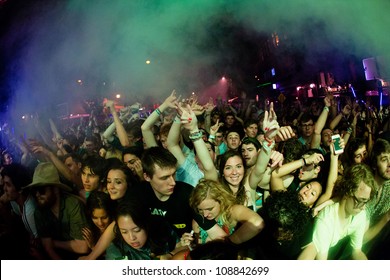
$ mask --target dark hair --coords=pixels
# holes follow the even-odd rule
[[[27,168],[20,164],[16,164],[14,163],[10,165],[5,165],[1,173],[2,176],[8,176],[11,180],[16,190],[19,191],[24,187],[28,185],[32,182],[32,178],[31,173]]]
[[[389,141],[386,140],[381,138],[378,138],[373,146],[373,148],[371,152],[370,159],[371,166],[373,170],[376,170],[377,166],[377,157],[381,155],[383,153],[390,153],[390,145]]]
[[[142,165],[144,172],[145,173],[151,178],[152,178],[155,172],[155,165],[163,169],[170,168],[176,168],[177,160],[171,152],[164,148],[160,147],[150,147],[144,151],[141,161],[142,161]]]
[[[255,146],[256,150],[259,150],[261,148],[261,144],[260,143],[256,138],[248,137],[244,137],[241,142],[241,144],[239,150],[240,152],[241,150],[243,145],[246,144],[244,145],[253,144]]]
[[[271,194],[264,203],[263,207],[261,210],[261,215],[264,219],[269,231],[278,238],[282,232],[280,230],[281,228],[284,233],[288,233],[295,238],[301,235],[304,231],[303,228],[312,220],[308,207],[301,202],[295,192],[287,191],[276,191]]]
[[[191,251],[189,255],[192,260],[238,260],[239,251],[238,246],[220,239],[216,239],[200,245],[196,247],[193,251]]]
[[[129,147],[125,148],[122,152],[122,160],[123,158],[126,154],[131,154],[136,156],[141,159],[143,151],[143,149],[142,148],[137,146],[132,146],[134,147]]]
[[[127,188],[126,193],[124,197],[119,200],[126,200],[130,193],[129,189],[136,185],[139,181],[137,178],[129,168],[123,162],[116,158],[109,158],[111,159],[107,159],[108,163],[105,175],[103,179],[104,184],[106,185],[107,183],[107,178],[109,171],[114,170],[119,170],[123,172],[125,176],[127,184]]]
[[[110,220],[110,222],[114,220],[115,210],[116,203],[110,198],[109,194],[105,193],[105,192],[93,190],[89,195],[86,202],[86,214],[88,218],[92,219],[93,211],[96,209],[104,209],[106,212]],[[95,243],[99,239],[100,235],[100,230],[90,221],[87,222],[92,225],[92,231]]]
[[[306,123],[307,122],[311,120],[314,122],[315,118],[312,114],[306,113],[304,113],[301,118],[300,120],[300,124]]]
[[[233,192],[230,188],[226,179],[222,176],[224,171],[225,166],[228,159],[235,156],[239,156],[244,164],[244,161],[240,152],[231,150],[227,150],[224,154],[220,155],[218,159],[220,179],[222,184],[226,190],[233,194]],[[238,204],[245,205],[246,197],[247,199],[244,184],[244,178],[240,183],[240,185],[235,196],[236,196],[236,200]]]
[[[278,147],[279,152],[281,152],[284,156],[284,163],[288,163],[297,160],[301,158],[305,151],[305,147],[298,139],[294,138],[291,138],[287,140],[280,143]]]
[[[156,255],[160,255],[175,248],[176,238],[171,227],[163,217],[152,215],[146,205],[139,201],[134,199],[127,199],[127,200],[120,202],[116,210],[114,232],[117,240],[122,241],[119,243],[125,243],[118,227],[118,219],[122,216],[130,216],[135,224],[140,228],[146,231],[148,241],[147,242],[150,247],[152,253]]]
[[[237,133],[239,136],[241,141],[241,138],[242,140],[245,134],[243,129],[242,126],[234,126],[230,128],[225,132],[225,138],[227,138],[230,133]]]
[[[344,171],[343,177],[336,182],[335,191],[337,192],[337,196],[341,198],[346,195],[353,195],[359,187],[360,183],[362,182],[372,188],[370,195],[371,199],[374,196],[377,189],[377,184],[374,178],[374,175],[371,170],[367,165],[363,164],[355,164]]]
[[[101,181],[104,177],[106,173],[107,163],[107,161],[98,155],[88,155],[82,162],[82,166],[81,170],[84,170],[84,168],[88,167],[91,171],[92,174],[99,176],[99,178]]]
[[[124,128],[126,132],[126,133],[130,134],[129,133],[133,135],[135,139],[141,139],[142,137],[141,122],[135,121],[128,123],[124,125]]]
[[[258,127],[258,122],[256,120],[252,119],[248,119],[244,122],[244,126],[242,127],[246,128],[253,124],[256,124]]]
[[[365,139],[361,138],[355,138],[350,140],[349,140],[346,147],[344,155],[342,158],[343,160],[344,167],[347,168],[355,163],[354,159],[354,155],[355,151],[359,149],[361,147],[367,144]]]

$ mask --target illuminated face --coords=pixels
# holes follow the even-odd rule
[[[92,215],[91,217],[92,221],[95,225],[100,231],[102,234],[104,231],[108,226],[111,222],[111,220],[107,213],[105,209],[100,208],[96,208],[92,211]]]
[[[365,161],[367,157],[368,153],[366,147],[366,145],[364,145],[360,147],[354,152],[354,162],[357,164],[359,164]]]
[[[332,137],[331,139],[332,134],[332,130],[328,129],[324,129],[321,134],[321,139],[322,145],[328,147],[330,146],[332,142]]]
[[[309,137],[313,134],[314,130],[314,124],[312,120],[310,120],[306,122],[301,124],[301,131],[303,136],[305,137]]]
[[[235,132],[231,132],[227,135],[226,140],[226,142],[228,149],[234,150],[238,149],[238,148],[241,143],[239,134]]]
[[[126,178],[126,176],[122,170],[116,169],[112,169],[108,172],[107,177],[107,190],[112,200],[117,200],[123,198],[128,188],[128,184]]]
[[[390,153],[381,153],[378,157],[377,155],[376,166],[376,172],[382,179],[386,180],[390,180]]]
[[[218,218],[218,217],[220,213],[220,203],[215,200],[210,198],[207,198],[201,202],[198,206],[198,210],[199,214],[206,218],[206,219],[211,220]]]
[[[349,196],[347,196],[347,200],[345,206],[345,210],[348,215],[355,215],[361,212],[365,207],[366,203],[370,200],[371,188],[363,182],[360,182],[358,189],[357,189],[353,195]]]
[[[136,174],[136,163],[141,163],[140,159],[135,155],[133,154],[126,154],[123,156],[123,160],[124,162],[127,166],[133,173],[134,174]]]
[[[138,250],[142,249],[145,245],[147,241],[147,234],[145,230],[141,228],[136,225],[131,217],[132,216],[120,216],[117,221],[118,223],[118,227],[120,231],[122,237],[127,244],[133,248]]]
[[[5,196],[7,201],[15,201],[20,195],[18,191],[16,189],[10,177],[6,176],[4,176],[3,181],[3,188]]]
[[[251,125],[247,127],[244,129],[246,136],[254,138],[256,138],[258,131],[258,125],[256,124],[251,124]]]
[[[84,168],[81,175],[84,189],[86,192],[90,192],[94,190],[99,189],[100,185],[100,176],[97,175],[92,173],[92,170],[88,167],[84,167]]]
[[[155,164],[155,169],[154,173],[152,177],[147,176],[149,175],[144,174],[144,177],[146,181],[150,182],[151,185],[157,198],[163,201],[167,200],[169,197],[173,192],[176,184],[175,180],[176,172],[176,168],[162,168],[160,167]]]
[[[223,175],[226,181],[228,182],[229,186],[236,187],[238,187],[242,180],[244,176],[244,171],[245,173],[244,166],[242,160],[239,156],[233,156],[227,160],[225,166],[223,170]]]
[[[252,166],[255,165],[257,159],[258,153],[254,144],[250,143],[248,144],[243,144],[241,150],[242,155],[245,161],[245,164],[247,168]]]
[[[313,181],[300,189],[298,195],[299,198],[302,203],[309,207],[312,207],[317,200],[321,194],[322,190],[322,186],[317,182]]]

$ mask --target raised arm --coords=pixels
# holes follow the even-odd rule
[[[58,156],[38,142],[33,140],[30,140],[30,146],[33,153],[42,155],[45,157],[54,164],[57,169],[61,175],[63,175],[66,179],[77,185],[81,190],[83,186],[82,183],[81,176],[78,176],[72,172],[71,171],[65,164],[65,163],[58,158]]]
[[[323,129],[325,126],[329,113],[329,109],[331,105],[331,101],[329,96],[328,96],[324,98],[324,108],[315,124],[314,128],[314,132],[311,143],[311,148],[319,148],[321,143],[321,133]]]
[[[114,101],[110,100],[107,100],[105,104],[105,107],[109,108],[110,112],[111,113],[113,117],[116,130],[118,137],[122,146],[124,147],[128,147],[130,144],[129,140],[128,139],[126,131],[121,121],[115,108]]]
[[[190,134],[190,138],[192,141],[198,157],[202,164],[204,169],[204,178],[216,181],[218,181],[218,174],[213,161],[208,151],[208,149],[203,140],[201,132],[199,130],[197,123],[197,117],[189,104],[186,108],[180,107],[181,115],[181,121],[185,128],[189,130]]]
[[[315,206],[319,206],[320,205],[324,202],[332,198],[334,187],[337,180],[338,174],[338,164],[339,154],[336,155],[334,152],[334,144],[333,142],[330,146],[330,166],[328,178],[325,192],[323,192],[317,201],[316,200]],[[340,145],[344,150],[345,146],[344,142],[342,138],[340,138]]]
[[[168,96],[162,104],[157,109],[153,111],[143,123],[141,127],[143,138],[146,145],[146,147],[151,147],[158,146],[158,144],[154,136],[152,129],[154,125],[160,118],[160,116],[166,109],[171,108],[176,108],[175,102],[177,98],[176,96],[176,92],[177,91],[173,90],[170,96]]]
[[[283,177],[302,167],[306,165],[314,164],[318,164],[319,162],[324,160],[323,154],[315,153],[305,158],[290,162],[279,167],[274,170],[271,175],[271,190],[272,192],[279,191],[285,191],[286,189],[283,182]]]
[[[170,152],[174,155],[178,162],[178,165],[182,165],[185,162],[186,158],[183,152],[179,142],[180,142],[181,128],[181,121],[179,116],[176,116],[173,122],[168,135],[167,140],[167,147]]]

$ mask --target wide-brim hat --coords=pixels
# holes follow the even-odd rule
[[[34,171],[32,183],[24,187],[23,190],[25,190],[43,186],[54,186],[58,187],[63,190],[68,192],[72,192],[72,189],[68,186],[60,182],[60,180],[58,172],[56,168],[52,163],[48,162],[43,162],[38,164]]]

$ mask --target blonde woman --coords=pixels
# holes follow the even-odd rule
[[[242,205],[237,205],[235,196],[229,193],[220,183],[210,180],[202,179],[192,192],[190,198],[190,205],[197,214],[197,218],[193,221],[193,230],[195,234],[199,233],[199,240],[196,242],[203,244],[212,240],[206,230],[202,229],[203,220],[215,220],[219,227],[223,229],[225,236],[222,235],[218,238],[227,238],[229,242],[236,244],[240,244],[253,238],[264,228],[264,221],[257,213]],[[182,237],[181,242],[183,246],[188,246],[194,239],[191,233],[185,233]],[[241,226],[237,227],[238,223]]]

